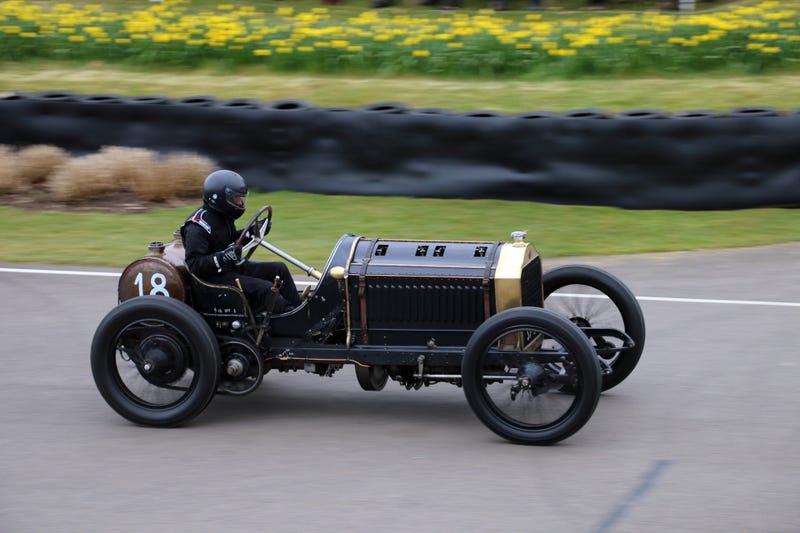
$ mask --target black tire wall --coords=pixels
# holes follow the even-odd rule
[[[535,111],[511,117],[487,110],[460,114],[442,109],[409,109],[401,103],[381,103],[359,108],[317,108],[301,100],[266,102],[244,99],[221,101],[204,95],[174,100],[159,96],[82,95],[66,92],[8,93],[0,97],[0,145],[54,144],[80,156],[106,146],[128,146],[152,149],[163,153],[186,151],[202,154],[244,175],[254,190],[289,190],[329,194],[390,195],[448,198],[493,198],[645,209],[729,209],[770,206],[800,206],[800,115],[767,108],[743,108],[724,113],[693,111],[671,114],[655,110],[634,110],[614,115],[593,108],[558,114]]]

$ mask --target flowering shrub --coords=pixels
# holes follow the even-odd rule
[[[699,72],[717,70],[756,72],[774,68],[797,69],[800,58],[800,31],[798,27],[798,0],[768,1],[750,5],[736,5],[711,13],[690,14],[653,12],[572,16],[552,13],[507,14],[484,10],[477,12],[419,12],[415,14],[386,14],[370,10],[345,20],[323,7],[297,13],[292,7],[280,7],[269,13],[248,5],[218,5],[215,10],[200,11],[183,0],[168,0],[139,11],[109,12],[100,5],[77,6],[61,3],[49,8],[22,0],[0,1],[0,53],[5,60],[48,59],[122,61],[155,66],[193,66],[214,61],[232,65],[261,64],[273,69],[330,72],[348,71],[466,76],[523,75],[559,77],[667,72]]]

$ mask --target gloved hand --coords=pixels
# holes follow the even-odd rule
[[[224,264],[229,265],[238,264],[241,262],[242,252],[242,246],[232,243],[224,250],[215,254],[215,261],[220,265]]]

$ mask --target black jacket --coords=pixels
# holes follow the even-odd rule
[[[234,220],[205,204],[191,214],[180,228],[185,250],[185,260],[190,270],[199,277],[208,277],[228,271],[237,271],[235,266],[228,266],[221,263],[217,264],[214,255],[223,250],[240,236],[242,230],[236,230]]]

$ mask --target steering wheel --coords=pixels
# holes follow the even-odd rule
[[[260,208],[252,217],[242,230],[240,235],[236,242],[237,245],[241,245],[245,238],[249,235],[251,240],[246,244],[242,246],[243,258],[250,259],[257,247],[263,240],[271,225],[272,213],[272,207],[268,205]],[[258,223],[259,219],[266,210],[267,216],[259,227]]]

